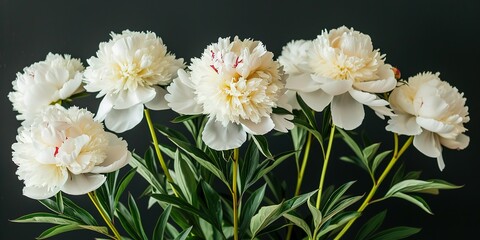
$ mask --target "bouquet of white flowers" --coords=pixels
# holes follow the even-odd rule
[[[416,151],[436,160],[440,170],[444,169],[443,148],[462,150],[470,144],[464,124],[470,121],[464,94],[440,78],[439,73],[423,72],[405,79],[401,78],[399,69],[387,63],[385,55],[375,48],[369,35],[341,25],[338,29],[325,30],[313,40],[293,40],[285,45],[280,56],[275,57],[261,41],[236,37],[221,38],[206,47],[201,56],[194,58],[188,63],[168,51],[161,38],[152,32],[125,31],[111,34],[109,41],[100,43],[96,55],[86,60],[87,66],[71,56],[49,53],[45,60],[24,68],[13,82],[13,89],[8,96],[21,123],[16,141],[12,146],[12,160],[19,167],[16,173],[24,185],[23,194],[42,203],[50,211],[32,213],[13,220],[22,223],[41,222],[55,225],[39,235],[40,240],[73,230],[89,230],[111,239],[340,239],[348,234],[353,239],[404,239],[419,232],[420,228],[401,225],[396,227],[382,228],[386,210],[367,218],[361,215],[371,204],[396,197],[416,205],[428,213],[433,213],[421,194],[436,194],[440,190],[462,187],[441,179],[421,180],[419,171],[407,172],[400,157],[408,150]],[[332,185],[327,185],[333,169],[329,169],[329,163],[340,160],[346,161],[364,172],[371,181],[371,188],[358,195],[352,188],[356,181],[342,180],[338,173]],[[371,142],[355,131],[366,119],[365,105],[385,122],[384,132],[393,136],[392,149],[386,149],[378,142]],[[159,212],[153,232],[145,230],[135,196],[125,194],[133,178],[143,178],[148,184],[141,197],[148,198],[148,210]],[[145,117],[151,137],[146,153],[136,153],[118,134],[134,129]],[[313,158],[323,160],[322,167],[309,181],[318,181],[318,189],[302,188],[308,161]],[[98,222],[92,214],[72,201],[67,195],[88,195],[103,220]],[[294,161],[296,165],[296,182],[284,182],[275,170],[287,161]],[[178,117],[168,120],[179,128],[152,122],[151,111],[173,110]],[[74,100],[92,94],[101,99],[96,114],[80,107]],[[331,157],[334,144],[341,141],[352,150],[337,159]],[[290,148],[276,153],[269,144],[288,135]],[[295,186],[294,193],[285,192],[286,185]],[[353,233],[353,224],[363,224]],[[318,157],[311,149],[318,145]],[[158,134],[166,138],[159,143]]]

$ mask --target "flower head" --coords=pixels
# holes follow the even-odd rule
[[[90,92],[99,92],[97,97],[103,97],[96,116],[97,120],[104,120],[107,128],[116,132],[123,132],[134,127],[142,120],[144,107],[155,110],[168,109],[164,97],[167,91],[160,86],[167,86],[176,76],[177,70],[184,67],[183,59],[176,59],[174,55],[167,52],[167,48],[156,34],[152,32],[138,32],[126,30],[119,34],[112,33],[110,41],[100,43],[96,56],[87,60],[89,65],[85,71],[85,89]]]
[[[286,119],[291,117],[286,115],[274,116],[273,109],[279,106],[292,110],[288,104],[281,104],[284,91],[284,82],[282,78],[283,73],[278,63],[273,60],[273,53],[269,52],[261,42],[247,39],[241,40],[237,36],[232,41],[228,38],[219,38],[218,42],[208,46],[200,58],[194,58],[189,68],[190,74],[184,71],[179,71],[179,77],[167,88],[168,92],[166,98],[171,108],[181,114],[207,114],[209,119],[202,134],[203,139],[207,145],[217,150],[224,150],[239,147],[246,139],[246,132],[259,135],[267,133],[274,128],[284,131],[294,126]]]
[[[390,103],[396,115],[391,117],[386,128],[387,130],[401,134],[414,136],[413,144],[419,151],[428,156],[433,158],[437,158],[438,165],[441,170],[445,167],[442,155],[442,146],[452,149],[463,149],[467,147],[469,143],[469,137],[464,134],[467,130],[463,125],[470,120],[467,106],[465,106],[466,100],[463,96],[463,93],[459,93],[457,89],[439,78],[439,73],[435,74],[426,71],[408,79],[406,83],[402,84],[393,90],[389,98]]]
[[[301,67],[302,72],[290,75],[287,81],[286,88],[296,91],[311,108],[317,111],[321,111],[330,104],[333,123],[342,128],[349,130],[354,129],[361,124],[365,115],[363,105],[369,106],[382,118],[386,115],[392,115],[391,110],[387,108],[388,102],[379,98],[376,94],[390,91],[396,86],[396,80],[390,65],[384,63],[384,56],[378,50],[374,50],[370,36],[343,26],[329,31],[324,31],[312,42],[311,47],[308,51],[308,59],[300,58],[300,66],[304,66],[304,61],[308,62],[308,67]]]
[[[130,153],[127,149],[127,143],[111,133],[104,131],[103,126],[100,122],[94,121],[93,114],[84,109],[73,107],[66,109],[59,105],[48,107],[38,114],[31,125],[20,128],[16,143],[12,144],[13,154],[13,161],[18,167],[17,174],[20,180],[24,181],[25,186],[23,192],[27,197],[38,199],[48,198],[60,191],[74,195],[84,194],[94,190],[103,184],[106,178],[102,173],[112,172],[126,165],[131,157]]]
[[[82,84],[82,76],[84,68],[79,59],[71,58],[71,55],[64,55],[48,53],[45,60],[37,62],[23,69],[23,73],[17,73],[17,77],[12,83],[14,91],[10,92],[8,96],[13,105],[14,110],[18,112],[17,120],[25,120],[22,125],[28,125],[35,115],[50,105],[69,98],[74,94],[84,91]]]

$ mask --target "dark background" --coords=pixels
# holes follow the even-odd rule
[[[405,78],[424,71],[441,72],[440,77],[466,94],[471,120],[466,126],[471,139],[470,146],[462,151],[444,150],[445,170],[440,173],[435,160],[423,156],[411,148],[404,158],[411,170],[423,170],[423,179],[440,178],[465,187],[460,189],[442,192],[439,196],[426,197],[435,216],[429,215],[411,204],[394,199],[370,209],[389,207],[386,224],[406,225],[423,228],[422,232],[411,239],[469,239],[476,238],[480,224],[478,161],[478,109],[479,95],[477,91],[479,69],[480,43],[479,39],[480,1],[472,0],[443,1],[437,0],[407,1],[344,1],[148,1],[144,0],[128,1],[44,1],[0,0],[0,79],[1,128],[0,147],[0,239],[33,239],[50,225],[20,224],[8,221],[28,213],[45,210],[38,202],[22,196],[22,184],[15,175],[16,167],[11,160],[11,144],[15,142],[16,130],[19,125],[6,94],[12,90],[11,83],[23,68],[37,61],[44,60],[48,52],[68,54],[81,59],[85,66],[88,58],[96,54],[99,42],[110,40],[110,32],[120,32],[126,29],[137,31],[152,31],[162,38],[170,51],[188,62],[190,58],[200,56],[206,46],[221,37],[232,36],[260,40],[278,57],[283,46],[292,39],[313,39],[324,29],[330,29],[345,25],[370,35],[376,48],[386,55],[387,62],[399,68]],[[339,161],[333,161],[326,183],[337,178],[345,181],[357,178],[358,169]],[[149,141],[146,123],[142,123],[133,130],[123,135],[132,148],[143,151]],[[377,119],[371,111],[367,110],[367,117],[361,128],[372,133],[372,138],[382,141],[391,141],[390,137],[384,139],[384,123]],[[311,161],[306,174],[304,191],[315,189],[318,181],[319,161]],[[283,176],[293,185],[295,174],[292,162],[279,166]],[[84,232],[74,232],[61,235],[57,239],[93,239],[94,235]],[[169,112],[155,112],[153,117],[157,122],[166,123],[173,117]],[[90,100],[78,102],[83,107],[95,112],[99,102]],[[87,209],[92,207],[86,196],[71,197]],[[144,213],[147,222],[149,213]]]

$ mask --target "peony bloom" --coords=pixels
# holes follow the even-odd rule
[[[285,90],[282,76],[283,72],[277,62],[273,60],[273,53],[266,50],[265,46],[260,41],[241,40],[236,36],[232,42],[229,38],[219,38],[218,42],[208,46],[200,58],[194,58],[189,68],[191,73],[179,70],[178,77],[167,89],[168,93],[165,97],[169,106],[175,111],[181,114],[206,114],[209,118],[202,133],[202,139],[210,147],[216,150],[226,150],[240,147],[245,142],[247,133],[258,135],[266,134],[273,129],[285,132],[294,127],[290,120],[294,117],[290,115],[278,115],[273,113],[273,108],[282,107],[291,112],[291,108],[282,97]]]
[[[30,120],[34,118],[36,114],[44,109],[48,106],[56,103],[60,101],[69,99],[72,95],[84,91],[82,84],[82,76],[84,68],[79,59],[71,58],[71,55],[63,55],[48,53],[45,60],[33,64],[23,69],[23,73],[17,73],[17,77],[12,83],[14,91],[10,92],[8,96],[13,105],[14,110],[18,112],[17,120],[26,120],[21,124],[26,125],[30,124]]]
[[[26,196],[35,199],[43,199],[51,197],[60,191],[74,195],[84,194],[94,190],[101,186],[107,178],[102,173],[112,172],[126,165],[131,157],[130,153],[127,149],[127,143],[111,133],[105,132],[101,123],[94,121],[93,114],[84,109],[73,107],[66,109],[59,105],[48,107],[34,118],[31,125],[20,128],[16,143],[12,144],[13,154],[13,161],[18,167],[17,174],[20,180],[24,181],[25,186],[22,193]]]
[[[306,40],[293,40],[286,44],[282,49],[281,55],[278,58],[279,63],[282,65],[285,72],[288,76],[297,76],[311,71],[309,67],[308,56],[309,52],[312,47],[312,41]],[[288,95],[288,101],[294,109],[300,109],[300,106],[297,101],[296,96],[296,92],[291,90],[287,90],[285,94]]]
[[[167,49],[160,38],[151,32],[135,32],[126,30],[119,34],[111,33],[112,40],[100,43],[96,56],[87,60],[89,65],[86,69],[84,78],[86,90],[90,92],[99,92],[97,97],[103,97],[95,118],[101,121],[105,120],[106,128],[116,132],[123,132],[136,126],[143,118],[144,106],[153,110],[169,109],[164,98],[166,91],[162,86],[167,86],[176,75],[177,70],[184,67],[183,59],[176,59],[173,54],[167,53]]]
[[[302,67],[303,74],[293,74],[287,79],[286,88],[295,91],[300,95],[307,105],[316,111],[321,111],[330,104],[332,119],[334,124],[347,130],[352,130],[361,125],[365,115],[363,105],[366,105],[374,110],[376,114],[382,118],[386,115],[391,116],[391,109],[387,108],[388,102],[380,98],[375,94],[388,92],[395,88],[396,80],[390,65],[384,63],[384,57],[378,50],[374,50],[370,37],[353,29],[344,27],[322,32],[313,42],[308,54],[306,70]],[[305,66],[303,62],[295,66]],[[299,58],[302,62],[306,60]]]
[[[396,116],[392,116],[388,123],[387,130],[401,134],[414,136],[413,145],[421,152],[427,156],[437,159],[440,170],[443,170],[445,166],[442,155],[442,146],[452,149],[465,149],[469,144],[469,137],[464,134],[467,130],[463,125],[470,120],[467,106],[465,106],[466,100],[458,90],[439,78],[439,73],[433,74],[430,72],[425,72],[409,78],[407,82],[394,89],[389,97],[390,104],[395,112]]]

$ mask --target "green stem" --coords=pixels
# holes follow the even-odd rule
[[[309,156],[312,139],[312,135],[309,131],[304,153],[301,167],[299,173],[297,177],[297,182],[295,191],[294,196],[298,196],[300,193],[301,186],[303,181],[304,174]],[[290,240],[293,230],[293,225],[289,225],[286,237],[286,240]]]
[[[233,164],[233,169],[232,190],[232,195],[233,201],[232,199],[233,205],[233,221],[234,227],[233,231],[234,236],[234,240],[238,240],[238,206],[237,185],[237,175],[238,169],[239,149],[237,148],[234,149]]]
[[[162,169],[169,183],[173,183],[173,180],[170,174],[166,164],[161,153],[158,142],[157,138],[150,115],[149,109],[145,108],[144,111],[145,115],[148,125],[149,129],[153,142],[157,157],[160,163]]]
[[[112,238],[112,239],[121,240],[121,236],[118,231],[115,227],[105,211],[104,210],[102,206],[100,204],[97,197],[96,196],[95,192],[89,192],[88,195],[90,199],[102,217],[106,223],[113,233],[114,235],[114,237],[107,235],[108,236]]]
[[[326,172],[333,143],[333,141],[335,130],[335,124],[332,123],[328,144],[325,157],[321,175],[319,183],[318,191],[317,195],[316,208],[320,210],[320,206],[323,188]]]
[[[380,176],[377,181],[375,181],[369,193],[364,201],[357,211],[358,213],[362,213],[366,207],[370,204],[372,199],[379,187],[393,167],[398,160],[401,156],[411,144],[413,140],[413,135],[407,140],[398,152],[398,135],[394,133],[394,140],[395,144],[394,149],[394,153],[390,161]],[[358,216],[351,219],[343,228],[335,238],[337,240],[341,238],[348,230],[358,217]]]

